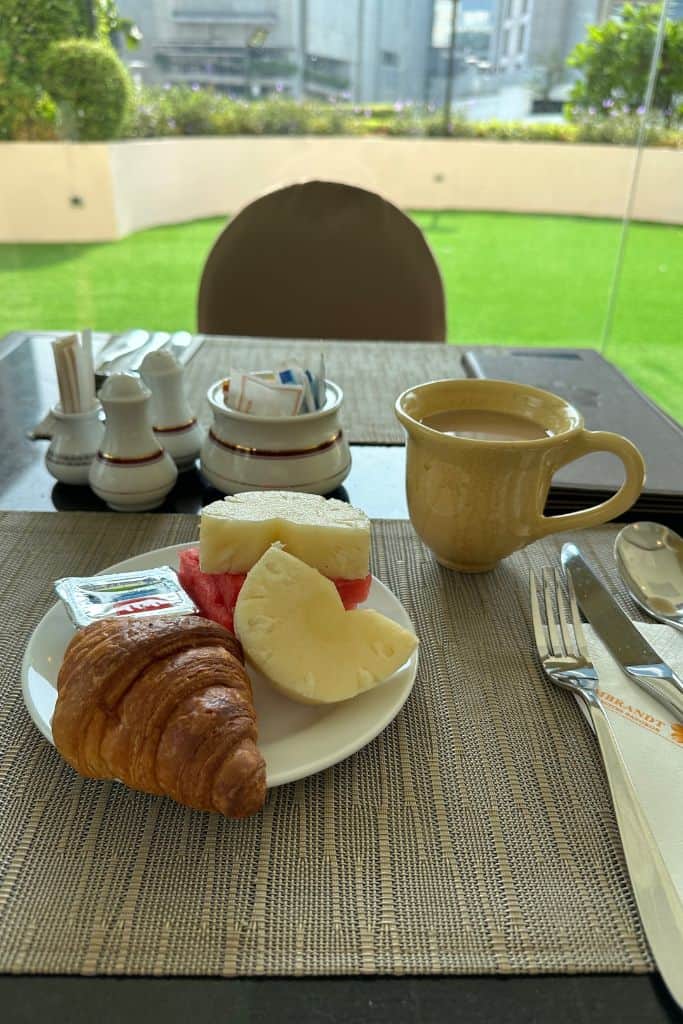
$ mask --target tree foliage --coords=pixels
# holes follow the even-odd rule
[[[57,109],[54,100],[46,90],[45,71],[47,55],[53,43],[73,39],[97,39],[106,43],[115,38],[123,38],[129,47],[135,47],[142,36],[132,20],[120,16],[115,0],[0,0],[0,139],[54,139],[58,131]],[[93,82],[93,89],[99,94],[97,82]]]
[[[52,41],[87,35],[89,26],[85,5],[77,0],[0,0],[0,41],[10,52],[12,77],[34,84],[39,82],[43,59]]]
[[[576,46],[567,63],[582,73],[582,78],[574,85],[569,102],[577,109],[608,112],[616,106],[628,112],[641,108],[644,104],[662,8],[662,3],[635,4],[625,3],[618,17],[597,26],[589,26],[587,39]],[[666,19],[665,33],[653,99],[653,107],[671,117],[675,115],[676,98],[683,92],[683,22]]]
[[[0,0],[0,139],[12,139],[49,137],[53,111],[42,87],[42,68],[47,49],[54,40],[86,36],[88,31],[88,21],[84,4],[74,0]]]
[[[93,15],[98,38],[105,40],[109,39],[113,40],[117,35],[122,37],[129,49],[136,49],[142,39],[142,35],[139,29],[132,19],[120,15],[115,0],[94,0],[93,7]]]

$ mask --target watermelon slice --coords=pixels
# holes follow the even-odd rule
[[[234,601],[229,610],[219,584],[219,577],[201,572],[199,565],[199,552],[197,548],[181,551],[179,558],[180,565],[178,574],[181,585],[199,608],[201,613],[206,617],[222,625],[232,632],[233,628],[233,617]]]
[[[203,572],[200,568],[198,548],[191,548],[180,552],[178,574],[181,585],[197,605],[203,615],[233,631],[233,614],[238,595],[246,578],[246,573],[221,573],[211,574]],[[333,579],[345,608],[351,610],[361,604],[367,599],[370,589],[372,577],[370,573],[363,578],[349,580],[341,578]]]

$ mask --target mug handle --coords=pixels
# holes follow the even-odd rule
[[[556,469],[589,453],[601,451],[613,453],[621,459],[625,469],[625,480],[615,495],[596,506],[576,512],[550,516],[541,516],[539,522],[539,538],[560,531],[601,525],[625,512],[636,500],[640,494],[645,477],[645,465],[642,455],[634,444],[622,436],[606,431],[584,431],[578,437],[571,449],[571,454],[558,465]]]

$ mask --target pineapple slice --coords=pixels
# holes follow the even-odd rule
[[[200,525],[200,559],[202,571],[209,573],[247,573],[273,542],[281,541],[290,553],[302,559],[328,577],[348,579],[364,578],[369,572],[370,522],[365,512],[341,501],[301,492],[266,491],[242,493],[213,502],[202,510]]]
[[[374,610],[345,610],[334,584],[313,568],[275,545],[268,549],[248,574],[237,601],[234,614],[235,631],[250,662],[287,696],[302,703],[325,704],[347,700],[385,681],[408,660],[418,644],[417,636]]]

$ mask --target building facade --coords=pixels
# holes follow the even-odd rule
[[[183,83],[211,86],[236,97],[264,96],[275,91],[300,98],[306,96],[350,99],[359,103],[408,99],[422,101],[427,95],[434,0],[203,0],[118,0],[121,14],[134,19],[144,35],[140,50],[121,54],[140,80],[148,84]]]
[[[498,70],[510,71],[545,65],[551,62],[563,63],[576,44],[585,38],[588,25],[601,23],[610,13],[610,0],[499,0],[495,14],[495,25],[492,37],[491,60]]]
[[[276,92],[302,99],[306,97],[362,103],[407,101],[441,103],[445,94],[452,0],[118,0],[120,12],[136,21],[144,35],[140,50],[121,53],[136,79],[151,84],[195,84],[212,87],[235,97],[257,97]],[[454,96],[464,96],[496,91],[507,84],[526,84],[536,95],[560,101],[573,77],[565,62],[569,53],[586,35],[587,25],[602,22],[621,5],[613,0],[458,0]],[[683,11],[683,0],[668,0],[668,16],[679,17]]]
[[[301,28],[298,20],[302,5],[296,0],[240,0],[236,3],[211,3],[206,0],[119,0],[119,10],[138,24],[143,36],[141,47],[133,53],[121,54],[128,64],[138,68],[140,77],[146,84],[195,84],[212,87],[237,96],[254,96],[273,91],[279,82],[286,91],[295,91],[300,73],[299,57]]]

